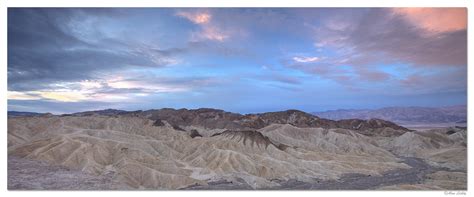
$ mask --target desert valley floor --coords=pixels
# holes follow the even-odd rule
[[[423,130],[411,130],[393,123],[379,119],[361,120],[356,119],[336,120],[325,119],[296,110],[243,115],[212,109],[185,110],[163,109],[155,110],[128,112],[116,110],[106,110],[63,115],[49,115],[8,117],[8,189],[13,190],[46,189],[61,190],[105,189],[110,190],[149,189],[167,190],[182,189],[215,189],[219,190],[234,189],[361,190],[465,190],[467,186],[467,132],[465,127],[458,127]]]

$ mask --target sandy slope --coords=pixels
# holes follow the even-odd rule
[[[455,163],[440,162],[453,149],[465,150],[461,143],[454,143],[463,139],[463,135],[451,136],[450,142],[447,148],[424,143],[426,138],[435,138],[431,136],[422,136],[418,134],[406,133],[398,137],[369,137],[346,129],[299,128],[288,124],[273,124],[256,131],[226,131],[216,130],[201,137],[191,137],[187,131],[176,130],[166,122],[161,126],[153,126],[154,121],[145,118],[135,117],[87,116],[81,117],[69,116],[63,117],[54,116],[50,117],[20,117],[8,119],[8,155],[43,161],[99,176],[111,173],[117,174],[113,179],[133,188],[156,189],[175,189],[184,188],[194,185],[206,185],[211,182],[220,181],[241,182],[252,188],[268,188],[281,186],[281,181],[296,180],[306,182],[317,180],[335,180],[349,173],[378,176],[389,170],[411,168],[392,153],[417,156],[419,150],[415,147],[406,147],[405,138],[414,139],[413,143],[422,143],[424,148],[430,151],[429,162],[456,169],[464,169],[462,161]],[[457,157],[462,157],[462,151]]]

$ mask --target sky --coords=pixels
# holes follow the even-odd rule
[[[394,106],[421,106],[434,107],[454,105],[465,105],[467,101],[467,10],[463,8],[242,8],[88,8],[82,9],[66,8],[8,8],[8,111],[50,112],[57,114],[110,108],[128,110],[141,110],[165,108],[216,108],[239,113],[250,113],[296,109],[310,112],[337,109],[367,109]]]

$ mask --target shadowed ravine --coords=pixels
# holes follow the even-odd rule
[[[419,184],[425,179],[425,175],[441,170],[445,171],[449,169],[433,167],[419,158],[409,157],[399,157],[404,160],[402,162],[410,166],[410,169],[397,169],[388,171],[381,176],[374,176],[359,174],[347,174],[336,180],[329,180],[325,181],[316,179],[312,182],[305,182],[294,180],[283,181],[279,180],[274,180],[278,183],[282,186],[270,188],[261,188],[268,190],[364,190],[375,189],[384,186],[388,186],[402,184]],[[193,186],[185,188],[194,190],[198,189],[209,190],[224,190],[229,189],[236,190],[245,190],[252,189],[249,185],[243,182],[233,183],[235,182],[221,181],[210,182],[208,186]]]

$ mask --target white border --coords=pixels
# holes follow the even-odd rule
[[[382,0],[327,0],[323,1],[305,0],[186,0],[172,0],[168,1],[150,0],[80,0],[76,1],[72,0],[4,0],[1,2],[0,15],[0,25],[3,29],[0,33],[0,39],[2,46],[0,49],[0,59],[2,63],[2,69],[0,69],[1,79],[0,85],[1,95],[0,109],[2,110],[0,117],[1,132],[3,132],[3,144],[0,148],[0,152],[2,160],[0,164],[1,168],[0,172],[2,191],[3,195],[20,196],[29,196],[31,195],[53,197],[58,196],[63,197],[66,195],[71,197],[89,195],[113,195],[119,196],[142,195],[146,196],[169,195],[216,196],[222,197],[222,195],[231,196],[263,195],[282,196],[294,195],[303,196],[311,196],[320,195],[335,196],[358,195],[366,197],[377,196],[383,195],[388,197],[393,196],[407,195],[420,196],[446,196],[443,191],[415,191],[411,192],[405,191],[394,192],[380,191],[270,191],[258,191],[254,192],[244,191],[232,191],[228,192],[212,191],[129,191],[125,192],[119,191],[97,192],[86,191],[66,192],[11,192],[7,191],[7,126],[6,122],[7,100],[7,31],[7,8],[10,7],[468,7],[468,34],[468,38],[472,38],[472,31],[469,30],[473,25],[473,15],[470,10],[472,3],[468,0],[415,0]],[[474,189],[471,176],[473,152],[468,150],[468,192]],[[472,87],[474,87],[474,73],[468,66],[468,95],[471,95]],[[474,107],[468,104],[468,124],[474,121],[474,118],[470,115]],[[468,145],[472,140],[473,136],[468,133]],[[470,49],[468,51],[468,57],[474,57]],[[472,96],[468,96],[468,103],[472,102]],[[473,45],[469,42],[468,49]]]

